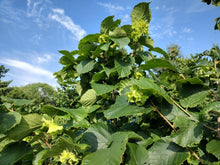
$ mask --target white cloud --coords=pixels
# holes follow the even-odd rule
[[[186,27],[184,27],[182,31],[184,33],[191,33],[192,31],[190,28]]]
[[[53,77],[53,73],[43,69],[39,67],[37,67],[28,63],[22,61],[9,59],[2,59],[1,62],[2,63],[9,66],[14,67],[21,70],[26,72],[29,73],[34,74],[32,75],[46,76],[51,79],[51,78],[55,78]]]
[[[22,85],[30,83],[35,83],[40,82],[49,84],[55,87],[58,86],[58,85],[53,75],[53,73],[40,67],[38,67],[29,63],[22,61],[10,59],[1,59],[1,64],[8,66],[9,66],[10,70],[7,76],[9,75],[11,79],[15,80],[17,82],[12,82],[15,83],[17,85]]]
[[[43,56],[39,56],[37,57],[37,61],[36,62],[40,64],[41,63],[49,62],[51,60],[51,56],[48,54],[44,54]]]
[[[98,5],[102,6],[108,9],[109,12],[114,14],[115,13],[119,12],[120,11],[124,11],[125,9],[125,8],[121,6],[117,6],[110,3],[100,3],[102,2],[98,3]]]
[[[80,25],[75,24],[71,18],[69,16],[65,15],[65,13],[63,9],[57,8],[56,9],[52,9],[52,13],[49,14],[49,18],[56,21],[62,25],[68,30],[72,33],[76,40],[80,40],[86,33],[86,31],[79,26]]]

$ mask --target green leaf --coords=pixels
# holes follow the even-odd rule
[[[127,37],[120,38],[116,38],[110,37],[111,40],[115,42],[113,43],[115,43],[120,47],[118,48],[122,48],[130,43],[130,39]]]
[[[132,25],[124,25],[119,28],[123,29],[126,33],[128,38],[129,37],[130,38],[132,31]]]
[[[64,112],[60,110],[60,108],[49,105],[44,105],[42,109],[42,111],[45,115],[46,114],[50,116],[60,115],[64,115],[67,113],[64,113]]]
[[[151,19],[151,15],[150,6],[149,8],[150,3],[142,2],[144,3],[140,3],[136,5],[133,9],[132,13],[131,14],[131,20],[132,24],[135,22],[140,20],[140,19],[144,20],[147,24],[149,24]]]
[[[0,154],[1,152],[4,148],[5,147],[11,143],[13,143],[17,141],[7,138],[1,141],[0,142]]]
[[[112,85],[100,84],[95,83],[91,83],[92,88],[95,90],[97,95],[102,95],[106,93],[108,93],[115,89],[115,86]]]
[[[90,123],[85,119],[83,119],[79,121],[75,120],[71,120],[67,122],[68,123],[63,126],[66,128],[73,128],[71,127],[76,128],[84,128],[82,129],[89,128],[90,127]]]
[[[130,159],[128,163],[130,165],[142,165],[147,164],[148,160],[147,153],[148,153],[146,149],[143,146],[132,143],[128,143],[129,153]]]
[[[88,72],[92,70],[93,70],[93,69],[95,65],[95,61],[93,60],[92,60],[86,59],[88,60],[83,60],[78,64],[76,69],[78,74],[80,75],[81,74],[87,73]]]
[[[17,125],[9,131],[8,136],[9,137],[12,139],[17,140],[23,139],[26,135],[27,136],[34,131],[42,126],[42,120],[41,122],[42,116],[38,114],[33,114],[35,113],[31,114],[23,115],[21,120],[20,124]]]
[[[35,155],[35,157],[33,161],[33,165],[42,165],[44,161],[44,157],[43,159],[44,155],[47,155],[45,154],[49,151],[47,150],[43,150],[39,152]]]
[[[91,126],[91,127],[87,129],[83,135],[82,140],[82,142],[88,144],[90,146],[88,151],[93,152],[100,149],[104,149],[107,148],[107,143],[110,137],[112,132],[113,132],[111,128],[105,123],[98,123]]]
[[[111,73],[116,72],[116,68],[114,66],[113,68],[105,67],[103,65],[103,68],[107,76],[109,77]]]
[[[203,111],[207,113],[211,111],[220,113],[220,102],[215,102],[211,103],[204,107]]]
[[[62,54],[65,55],[60,58],[59,63],[61,63],[63,65],[73,64],[73,63],[75,60],[73,56],[74,55],[78,53],[78,51],[77,50],[72,52],[70,52],[66,50],[61,50],[58,52]]]
[[[96,165],[102,163],[100,164],[109,165],[118,165],[122,163],[123,159],[123,155],[126,149],[126,145],[128,141],[128,139],[133,138],[135,138],[136,139],[141,137],[132,132],[116,132],[111,136],[109,142],[107,143],[111,144],[109,148],[101,149],[100,149],[93,153],[89,154],[85,156],[82,162],[82,165]]]
[[[114,29],[114,30],[109,32],[109,36],[113,38],[122,38],[127,36],[126,33],[126,31],[120,27],[121,28],[117,27]]]
[[[84,119],[87,115],[87,110],[85,108],[81,107],[77,108],[79,109],[72,109],[64,108],[60,108],[60,110],[69,114],[70,114],[71,117],[73,117],[73,119],[77,120],[75,121],[80,121]]]
[[[140,43],[145,46],[151,49],[153,49],[154,45],[154,41],[151,37],[147,36],[141,36],[139,40]]]
[[[41,165],[42,162],[48,158],[55,156],[57,156],[63,152],[63,150],[67,150],[72,151],[74,148],[74,144],[71,138],[66,135],[65,137],[58,138],[60,139],[53,145],[52,145],[50,149],[44,150],[40,152],[36,155],[34,161],[33,159],[33,164],[36,165]]]
[[[158,140],[148,151],[148,155],[147,153],[148,159],[148,164],[157,165],[180,165],[188,158],[189,154],[187,150],[183,148],[172,142],[167,142],[163,140]]]
[[[123,61],[120,59],[116,59],[114,63],[115,63],[115,67],[119,75],[120,78],[121,76],[121,78],[129,76],[131,72],[132,66],[134,62],[134,58],[132,57],[126,57],[126,60],[128,61]]]
[[[220,32],[220,17],[219,17],[215,19],[215,24],[214,29],[217,30],[217,28]],[[220,2],[219,1],[219,3],[220,3]]]
[[[173,121],[174,120],[176,116],[187,116],[185,113],[174,104],[162,104],[160,108],[159,108],[161,112],[169,121]]]
[[[94,34],[90,34],[81,39],[78,45],[78,49],[81,49],[83,46],[84,45],[88,43],[91,43],[98,42],[98,39],[100,35],[101,34],[98,33]]]
[[[14,99],[6,97],[2,97],[4,96],[0,97],[3,99],[1,100],[8,102],[13,103],[14,106],[21,106],[30,104],[34,102],[33,100],[19,99]]]
[[[220,161],[220,146],[219,148],[220,144],[220,140],[214,140],[216,139],[212,140],[206,145],[206,147],[207,151],[212,154],[215,155]]]
[[[100,46],[100,49],[106,51],[108,50],[111,43],[112,42],[107,42],[109,43],[106,43]]]
[[[72,116],[74,120],[79,121],[83,120],[87,115],[87,111],[86,109],[81,107],[77,109],[61,108],[56,107],[49,105],[47,105],[43,107],[43,112],[46,114],[51,116],[60,115],[70,114],[71,118]]]
[[[161,54],[166,58],[164,59],[169,60],[169,56],[166,51],[165,51],[159,47],[154,47],[156,48],[151,48],[150,51],[153,51]]]
[[[139,80],[132,80],[131,83],[138,86],[143,89],[146,89],[152,91],[154,95],[158,94],[164,98],[165,100],[171,104],[173,104],[172,100],[170,98],[164,89],[159,87],[157,84],[155,84],[153,80],[141,77]]]
[[[59,61],[60,64],[65,65],[69,65],[73,64],[74,61],[69,59],[68,57],[64,56],[62,56]]]
[[[14,164],[21,159],[26,155],[30,153],[32,149],[32,148],[28,146],[26,142],[17,143],[19,142],[15,143],[13,143],[4,148],[0,154],[0,163],[3,165],[12,165]]]
[[[119,20],[113,21],[114,16],[110,16],[108,17],[103,20],[101,24],[101,28],[100,33],[101,33],[104,34],[102,33],[106,34],[111,30],[112,30],[119,26],[121,22],[121,20]]]
[[[149,69],[160,68],[168,68],[168,69],[176,71],[176,69],[168,60],[162,59],[152,59],[148,61],[145,61],[145,64],[140,66],[140,69],[149,70]]]
[[[1,113],[0,114],[0,133],[3,133],[7,131],[16,126],[16,125],[20,123],[21,119],[21,115],[19,113],[14,111],[15,112]]]
[[[173,133],[170,138],[171,138],[172,141],[179,145],[183,147],[192,147],[196,144],[199,144],[202,139],[203,132],[202,129],[203,129],[202,125],[197,122],[195,122],[189,119],[188,117],[184,116],[177,116],[174,121],[174,126],[179,128],[177,132],[178,133]]]
[[[84,106],[89,106],[93,105],[96,101],[96,94],[95,90],[91,89],[87,90],[82,96],[83,97],[81,97],[79,102]]]
[[[78,50],[77,50],[70,52],[66,50],[59,50],[61,51],[57,51],[67,57],[71,60],[74,60],[73,55],[76,55],[78,52]]]
[[[127,97],[122,95],[123,96],[118,96],[114,105],[113,105],[108,109],[104,111],[104,114],[107,119],[111,119],[120,117],[125,116],[132,115],[136,115],[146,113],[146,114],[150,112],[151,112],[152,109],[150,108],[140,107],[133,105],[129,105],[128,100],[127,102]]]
[[[105,77],[105,71],[103,70],[100,72],[95,73],[92,77],[92,82],[96,82]]]
[[[200,104],[205,100],[207,95],[209,94],[208,90],[201,88],[190,88],[188,89],[183,89],[182,93],[181,91],[181,97],[182,95],[183,99],[180,99],[180,102],[181,106],[186,107],[184,108],[188,107],[192,108],[195,107]]]
[[[184,79],[176,81],[177,86],[179,86],[183,84],[189,83],[193,85],[196,84],[203,85],[204,84],[203,81],[198,78],[186,78],[188,79]]]
[[[95,105],[88,107],[87,110],[88,113],[91,113],[95,111],[100,108],[100,105]]]

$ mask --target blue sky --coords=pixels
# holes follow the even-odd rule
[[[115,19],[122,19],[121,25],[130,24],[130,14],[134,6],[141,2],[148,2],[150,1],[128,0],[37,0],[0,0],[0,66],[2,63],[5,67],[10,69],[4,80],[13,80],[10,86],[20,86],[37,82],[47,83],[53,86],[57,86],[53,73],[61,69],[62,65],[58,63],[60,56],[57,50],[67,50],[71,51],[77,49],[78,42],[84,35],[100,32],[100,23],[106,16],[115,15]],[[150,35],[155,40],[155,46],[165,49],[172,43],[178,44],[181,48],[182,54],[186,57],[191,54],[200,53],[210,48],[215,44],[220,44],[220,32],[214,29],[214,19],[220,16],[220,7],[209,6],[199,0],[152,0],[151,6],[152,18],[149,29]]]

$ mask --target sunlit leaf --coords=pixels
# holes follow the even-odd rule
[[[220,140],[215,140],[215,139],[211,141],[206,145],[207,152],[208,151],[210,153],[214,155],[220,160],[220,146],[219,148],[220,144]]]
[[[21,119],[21,115],[17,112],[9,112],[7,113],[0,113],[0,133],[3,133],[9,130],[14,127],[18,124],[20,123]]]
[[[112,91],[114,88],[115,90],[115,86],[112,85],[102,84],[95,83],[91,83],[92,88],[96,91],[97,95],[101,95]]]
[[[129,105],[129,103],[126,96],[118,96],[116,99],[115,105],[114,103],[109,109],[108,109],[104,111],[104,114],[107,119],[117,118],[122,116],[135,115],[146,113],[146,114],[150,112],[152,109],[150,108],[140,107],[133,105]]]
[[[82,96],[79,102],[84,106],[89,106],[93,105],[96,101],[96,94],[95,90],[91,89],[90,89],[86,91]]]
[[[151,12],[149,7],[150,3],[142,2],[144,3],[140,3],[136,5],[133,9],[132,13],[131,14],[131,20],[132,24],[135,22],[140,20],[140,19],[144,20],[147,24],[149,24],[151,19]]]
[[[95,61],[91,60],[83,60],[78,64],[76,70],[77,68],[77,72],[79,75],[82,74],[86,73],[90,71],[94,68],[95,64]]]
[[[172,70],[174,70],[175,72],[176,68],[168,61],[163,59],[152,59],[148,61],[145,61],[145,64],[140,66],[140,69],[149,70],[149,69],[160,68],[166,68]]]
[[[177,116],[174,121],[174,126],[179,128],[177,131],[177,133],[173,133],[171,137],[171,140],[177,144],[183,147],[192,147],[196,144],[199,144],[202,139],[202,132],[203,134],[202,128],[203,128],[201,124],[197,122],[195,122],[189,119],[189,117],[183,116]]]
[[[155,142],[153,146],[148,150],[148,155],[147,153],[148,159],[148,164],[157,165],[180,165],[188,158],[189,154],[187,150],[183,148],[172,142],[168,142],[163,140],[158,140],[160,141]]]

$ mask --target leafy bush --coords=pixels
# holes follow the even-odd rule
[[[20,164],[71,164],[94,165],[103,164],[107,165],[132,164],[136,165],[147,164],[151,165],[206,164],[218,164],[220,157],[219,141],[217,127],[217,119],[219,114],[220,104],[219,100],[220,50],[216,45],[212,50],[189,59],[174,58],[160,48],[154,46],[154,41],[149,37],[148,28],[151,18],[150,3],[141,3],[135,6],[131,14],[132,25],[126,25],[120,26],[120,20],[114,20],[112,16],[105,18],[101,24],[100,33],[87,35],[79,42],[78,49],[71,52],[63,50],[59,52],[63,54],[59,62],[64,66],[62,70],[55,73],[59,81],[73,86],[79,96],[74,99],[75,104],[70,108],[66,107],[56,107],[48,105],[42,108],[42,115],[36,114],[23,114],[16,112],[16,108],[8,110],[6,102],[1,110],[0,121],[1,125],[0,133],[1,147],[0,162],[6,165],[15,163]],[[153,53],[160,53],[164,58],[157,58]]]

